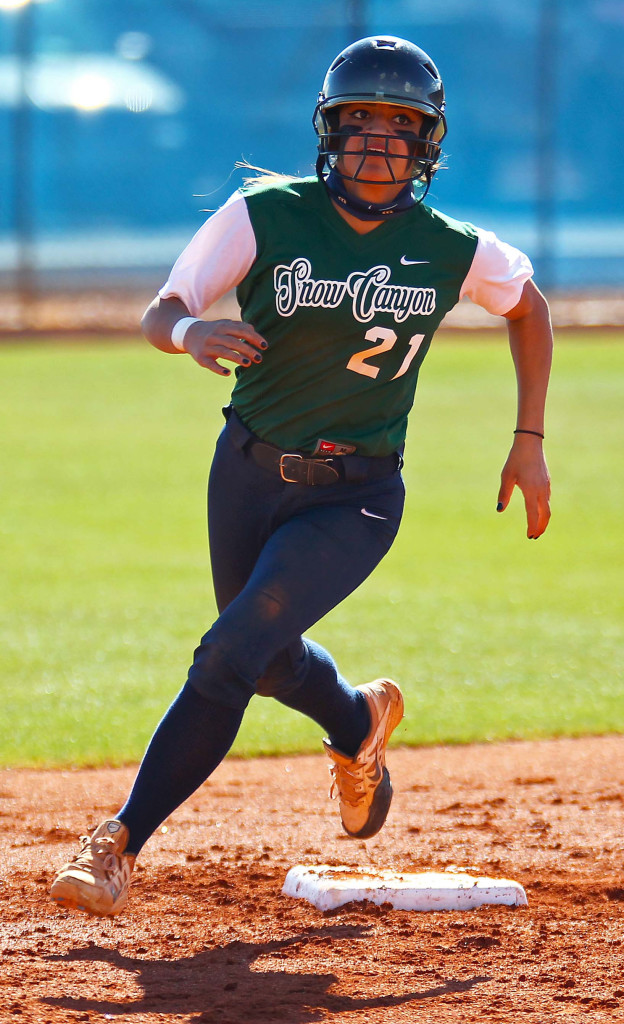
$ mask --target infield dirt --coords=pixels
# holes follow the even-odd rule
[[[373,841],[355,842],[341,835],[337,806],[328,800],[327,761],[321,756],[227,761],[147,845],[136,868],[128,909],[115,920],[100,920],[61,912],[47,899],[54,872],[75,849],[77,836],[117,810],[134,776],[134,768],[69,771],[5,771],[0,773],[1,912],[0,1020],[57,1024],[109,1020],[150,1024],[172,1021],[241,1024],[342,1022],[624,1021],[624,736],[388,752],[396,796],[386,827]],[[357,903],[323,915],[307,903],[280,895],[285,873],[294,863],[325,863],[417,870],[457,866],[518,880],[527,890],[529,908],[490,907],[463,913],[409,913]]]

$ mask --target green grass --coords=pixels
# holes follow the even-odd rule
[[[344,674],[355,683],[386,673],[401,681],[407,696],[407,718],[396,734],[397,742],[413,744],[624,731],[622,569],[624,486],[621,472],[624,344],[593,334],[561,341],[556,355],[548,420],[547,452],[553,480],[553,519],[547,534],[537,542],[527,541],[520,495],[503,516],[495,513],[499,474],[513,429],[515,386],[506,341],[437,342],[424,366],[408,438],[408,502],[402,531],[390,555],[361,589],[310,632],[333,651]],[[139,758],[155,724],[183,682],[194,645],[214,615],[204,519],[205,480],[229,385],[185,359],[162,356],[143,342],[127,344],[14,344],[0,349],[1,504],[0,525],[0,765],[121,763]],[[253,701],[234,749],[239,755],[319,749],[319,728],[292,712],[260,697]]]

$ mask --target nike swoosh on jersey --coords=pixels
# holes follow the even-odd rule
[[[378,515],[370,512],[363,507],[361,510],[362,514],[368,517],[384,520],[387,520],[388,517]]]
[[[408,260],[405,255],[400,258],[400,263],[405,266],[411,265],[422,264],[427,264],[431,262],[427,260]]]

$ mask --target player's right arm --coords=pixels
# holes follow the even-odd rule
[[[248,323],[223,319],[214,321],[197,320],[188,327],[184,337],[184,351],[189,353],[199,365],[221,375],[229,375],[231,371],[217,361],[221,358],[245,367],[262,361],[261,351],[268,347],[266,342]],[[146,310],[141,322],[141,327],[146,338],[155,347],[164,352],[173,353],[181,352],[170,339],[173,329],[178,320],[193,316],[185,303],[176,296],[165,298],[158,295]]]
[[[182,350],[188,352],[199,365],[221,375],[228,375],[232,372],[217,361],[221,358],[244,367],[262,361],[261,351],[268,345],[249,323],[222,319],[214,321],[198,319],[214,302],[236,286],[246,276],[256,257],[256,242],[243,195],[238,191],[202,225],[176,262],[167,281],[144,314],[141,325],[147,340],[161,351],[175,353]],[[195,319],[183,334],[182,349],[172,343],[172,331],[177,322],[188,317]]]

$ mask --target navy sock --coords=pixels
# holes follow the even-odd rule
[[[202,696],[187,682],[167,712],[154,733],[143,759],[130,796],[117,816],[129,828],[130,836],[127,852],[136,854],[159,825],[203,783],[225,757],[237,734],[244,712],[213,703]]]
[[[331,744],[350,758],[356,754],[370,728],[370,714],[366,699],[359,691],[348,684],[339,673],[331,655],[322,647],[306,637],[304,642],[308,650],[308,656],[305,675],[300,687],[284,697],[279,697],[280,702],[310,717],[325,729]]]

